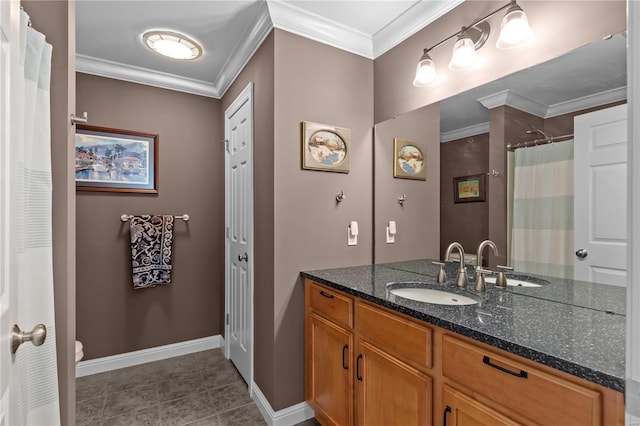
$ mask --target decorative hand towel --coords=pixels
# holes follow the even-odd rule
[[[133,284],[134,289],[152,287],[157,284],[170,283],[172,245],[174,217],[170,215],[142,215],[130,217],[130,229]]]

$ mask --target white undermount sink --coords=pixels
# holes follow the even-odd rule
[[[436,304],[447,305],[468,305],[477,304],[478,301],[468,297],[453,293],[443,291],[421,288],[399,288],[388,290],[393,294],[400,297],[417,301]]]
[[[518,279],[507,278],[507,286],[522,287],[541,287],[542,285],[537,283]],[[496,280],[496,277],[485,277],[485,282],[491,284],[495,284]]]

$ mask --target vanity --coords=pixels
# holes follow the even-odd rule
[[[444,284],[436,284],[438,269],[427,260],[412,261],[302,272],[305,284],[305,398],[314,410],[316,419],[326,425],[624,425],[625,323],[624,289],[571,280],[548,278],[549,284],[538,287],[511,287],[501,290],[489,284],[485,293],[456,287],[451,275]],[[443,291],[473,299],[475,303],[467,305],[445,305],[421,302],[396,295],[391,291],[398,286]]]

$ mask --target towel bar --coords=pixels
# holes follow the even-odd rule
[[[190,218],[188,214],[184,214],[182,215],[174,215],[174,218],[177,219],[181,219],[185,221],[188,221]],[[120,220],[123,222],[126,222],[134,216],[131,215],[124,214],[120,216]]]

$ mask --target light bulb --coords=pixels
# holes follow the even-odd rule
[[[532,34],[529,26],[527,16],[514,0],[511,5],[501,24],[500,36],[496,46],[501,49],[507,49],[515,47],[526,39]]]
[[[477,58],[475,47],[473,42],[465,32],[462,32],[459,38],[455,43],[451,60],[448,67],[453,70],[460,70],[470,66],[476,62]]]
[[[165,56],[175,59],[189,59],[192,55],[192,50],[187,46],[177,41],[173,40],[159,40],[154,43],[153,48],[155,50],[159,53]]]
[[[414,86],[418,87],[422,87],[427,85],[432,82],[436,79],[437,75],[434,62],[425,49],[425,51],[418,64],[417,64],[415,77],[413,83]]]

